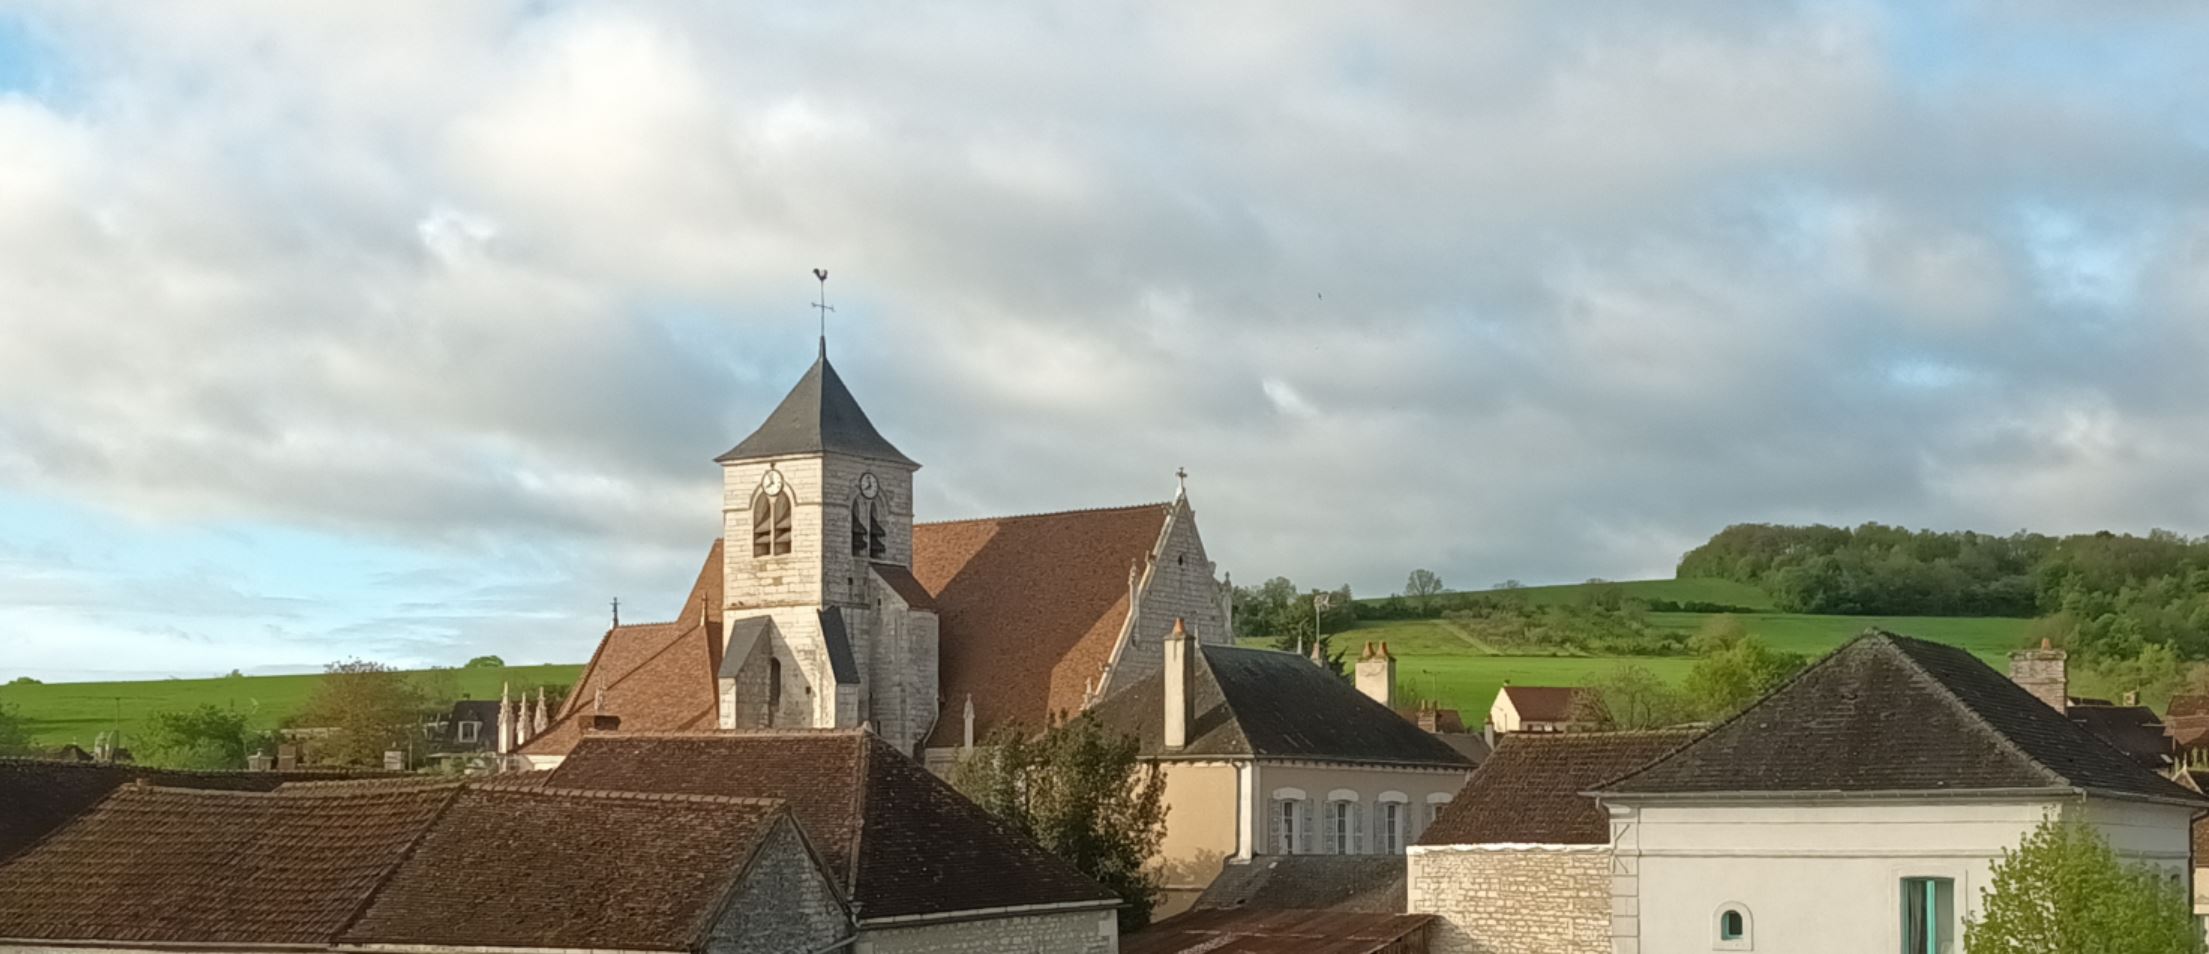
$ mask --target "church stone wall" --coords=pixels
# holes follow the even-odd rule
[[[1197,529],[1194,511],[1184,503],[1176,505],[1164,539],[1137,598],[1134,622],[1100,697],[1154,672],[1162,663],[1161,642],[1179,617],[1202,644],[1231,644],[1222,591]]]
[[[901,928],[862,929],[856,948],[857,954],[1005,954],[1009,952],[1049,952],[1053,954],[1116,954],[1118,947],[1116,912],[1086,910],[1062,913],[1004,917]]]
[[[705,949],[708,954],[786,954],[790,952],[819,950],[851,933],[849,920],[832,887],[804,845],[794,824],[785,818],[765,838],[750,867],[709,936]]]
[[[1611,853],[1607,846],[1543,846],[1502,849],[1467,847],[1417,847],[1408,857],[1407,911],[1440,915],[1429,940],[1432,954],[1606,954],[1610,951]]]

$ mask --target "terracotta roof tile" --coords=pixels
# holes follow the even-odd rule
[[[697,950],[723,899],[745,870],[764,835],[790,817],[780,802],[487,788],[463,790],[342,938],[346,943],[638,950]]]
[[[834,872],[844,873],[858,916],[868,918],[945,913],[1021,905],[1091,902],[1110,907],[1116,897],[974,805],[913,761],[866,731],[803,730],[694,734],[601,733],[586,737],[554,772],[550,784],[558,788],[620,790],[785,799]]]
[[[75,940],[260,944],[321,944],[334,939],[459,788],[454,783],[271,792],[221,792],[132,785],[121,788],[75,821],[0,867],[0,937]]]
[[[1435,914],[1366,913],[1284,910],[1215,909],[1192,911],[1159,922],[1122,940],[1121,954],[1384,954],[1415,954],[1428,950],[1428,938]]]
[[[1520,686],[1504,686],[1498,691],[1509,698],[1522,721],[1562,723],[1572,721],[1574,702],[1581,689],[1574,687]]]
[[[1694,733],[1679,731],[1516,733],[1506,735],[1417,842],[1424,845],[1525,843],[1536,844],[1608,844],[1610,836],[1608,817],[1595,799],[1583,793],[1629,773],[1687,743]]]
[[[96,805],[121,785],[141,781],[168,787],[216,790],[267,791],[291,781],[375,774],[316,771],[296,772],[184,772],[145,768],[126,764],[0,759],[0,832],[1,861]]]
[[[1147,504],[1129,507],[915,525],[913,575],[934,595],[939,619],[939,689],[945,713],[961,713],[967,696],[973,696],[978,736],[1008,721],[1040,726],[1056,715],[1080,710],[1089,683],[1101,677],[1128,614],[1128,573],[1147,558],[1164,532],[1171,504]],[[959,745],[963,732],[963,718],[942,717],[927,744],[938,748]]]
[[[1407,908],[1407,867],[1400,855],[1258,855],[1247,861],[1226,863],[1192,906],[1197,909],[1226,908],[1322,910],[1341,912],[1400,913]]]
[[[624,731],[672,731],[715,728],[718,724],[718,692],[716,682],[723,646],[721,611],[721,546],[717,541],[711,548],[682,613],[674,622],[628,624],[609,630],[564,703],[560,717],[519,749],[524,754],[555,755],[568,751],[583,736],[604,689],[604,713],[619,717]]]

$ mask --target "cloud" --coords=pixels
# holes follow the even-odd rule
[[[812,355],[811,267],[831,268],[831,353],[884,432],[923,463],[918,505],[941,518],[1163,498],[1184,464],[1215,555],[1246,580],[1278,573],[1382,593],[1419,565],[1463,585],[1663,574],[1683,547],[1734,520],[1890,520],[1944,526],[2209,530],[2201,460],[2184,450],[2203,428],[2205,129],[2188,126],[2203,16],[2174,5],[2082,22],[2058,8],[1495,4],[1459,9],[1047,4],[1015,8],[603,6],[519,3],[292,10],[253,5],[18,4],[0,35],[37,38],[39,77],[0,90],[0,491],[160,526],[241,525],[405,552],[383,569],[409,585],[342,589],[351,618],[295,628],[308,646],[333,647],[381,626],[393,654],[454,661],[505,640],[586,651],[607,597],[670,609],[717,521],[714,456],[754,426]],[[239,554],[209,571],[207,590],[289,599],[311,586],[243,587],[256,558]],[[524,566],[530,598],[483,605],[466,596]],[[470,605],[464,623],[412,603]]]

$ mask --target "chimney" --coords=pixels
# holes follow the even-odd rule
[[[2130,707],[2139,705],[2139,692],[2136,690],[2129,690],[2122,694],[2121,699],[2122,705]]]
[[[2010,678],[2060,714],[2068,711],[2067,654],[2065,650],[2055,648],[2044,638],[2037,649],[2014,650],[2010,654]]]
[[[1192,641],[1182,620],[1178,617],[1163,643],[1162,679],[1163,683],[1163,746],[1169,750],[1179,750],[1187,745],[1191,717],[1189,699]]]
[[[1355,682],[1357,690],[1393,710],[1393,689],[1396,672],[1396,660],[1389,652],[1385,642],[1373,643],[1365,643],[1362,654],[1355,667]]]

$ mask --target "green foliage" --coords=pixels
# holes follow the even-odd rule
[[[163,767],[193,770],[243,770],[248,755],[261,748],[266,740],[264,734],[251,730],[246,714],[212,705],[202,705],[194,708],[159,712],[154,715],[134,752],[139,761]]]
[[[1148,924],[1159,893],[1157,876],[1144,865],[1160,848],[1165,830],[1164,776],[1155,764],[1140,761],[1136,739],[1109,733],[1092,718],[1078,717],[1032,738],[1017,726],[1000,729],[955,768],[953,783],[963,794],[1122,897],[1126,903],[1119,911],[1120,930],[1129,932]]]
[[[1729,616],[1715,617],[1695,639],[1700,654],[1683,687],[1693,709],[1704,719],[1718,720],[1738,712],[1799,672],[1808,662],[1801,655],[1773,650]]]
[[[1660,728],[1693,721],[1694,708],[1687,696],[1641,665],[1620,665],[1583,687],[1586,691],[1575,697],[1573,718],[1612,729],[1625,730]]]
[[[1284,577],[1275,577],[1255,587],[1236,587],[1234,593],[1234,621],[1237,637],[1267,637],[1277,648],[1292,649],[1300,644],[1308,647],[1314,636],[1315,597],[1325,596],[1327,604],[1317,615],[1328,636],[1355,626],[1357,619],[1354,599],[1347,584],[1330,591],[1299,591],[1293,582]]]
[[[15,677],[6,684],[11,687],[43,685],[42,681],[26,675]]]
[[[2075,820],[2047,820],[1992,867],[1989,887],[1984,891],[1978,917],[1966,923],[1964,942],[1968,954],[2199,954],[2202,939],[2179,873],[2123,863],[2098,833]]]
[[[1432,571],[1423,568],[1412,570],[1408,577],[1403,595],[1416,603],[1423,604],[1430,598],[1443,593],[1445,588],[1442,579]]]
[[[505,664],[502,658],[496,655],[483,655],[472,658],[465,663],[465,668],[473,669],[490,668],[503,668]]]
[[[29,721],[17,706],[0,703],[0,757],[24,756],[33,754],[35,744]]]
[[[371,766],[382,764],[384,751],[405,747],[416,736],[425,702],[408,674],[376,662],[353,660],[329,665],[319,686],[297,717],[302,726],[333,730],[317,747],[321,759],[338,764]]]

